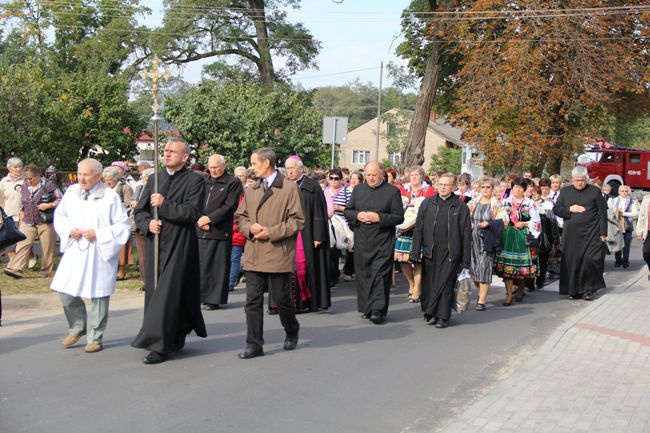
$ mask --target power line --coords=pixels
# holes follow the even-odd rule
[[[300,77],[295,77],[293,78],[299,79],[303,79],[318,78],[337,75],[341,75],[350,73],[366,71],[375,70],[380,68],[378,67],[370,67],[366,68],[352,70],[342,71],[334,73],[323,74],[310,76]]]
[[[436,39],[435,42],[451,44],[472,43],[478,44],[491,43],[530,42],[596,41],[635,40],[644,40],[648,38],[639,34],[639,36],[623,36],[601,37],[567,38],[517,38],[486,40],[456,39],[452,40]],[[130,29],[103,28],[99,29],[93,29],[99,32],[118,33],[122,34],[139,33],[149,33],[158,35],[173,36],[186,36],[186,33],[162,32],[150,29],[140,29],[136,28]],[[271,37],[266,39],[271,42],[280,41],[313,41],[313,38],[277,38]],[[224,36],[218,38],[225,41],[244,41],[253,38],[255,38],[247,35],[246,37],[232,37]],[[88,30],[88,27],[68,25],[58,25],[57,28],[69,29]],[[351,42],[350,39],[333,39],[327,41],[334,42]],[[366,41],[378,41],[381,39],[372,39]]]
[[[515,10],[461,11],[411,12],[403,12],[407,16],[414,16],[424,21],[444,20],[449,21],[469,21],[515,19],[565,18],[583,16],[597,16],[626,15],[650,12],[650,6],[646,5],[633,6],[593,8],[551,9],[529,10]],[[177,5],[167,10],[168,14],[163,19],[168,22],[190,22],[196,20],[196,13],[240,12],[246,10],[239,8],[216,8],[203,7],[191,8]],[[309,21],[324,23],[334,21],[338,22],[371,23],[397,21],[401,19],[401,15],[392,15],[386,18],[381,18],[366,14],[363,19],[334,17],[330,20],[318,14],[319,19]],[[98,11],[88,12],[59,11],[53,13],[65,16],[91,16],[98,15],[108,18],[133,18],[133,15],[117,15],[102,14]],[[104,7],[101,11],[109,11],[124,12],[124,7]],[[46,1],[45,4],[57,4],[62,7],[69,4],[64,2]],[[263,22],[268,20],[259,20],[249,17],[250,22]],[[143,16],[146,12],[137,12]]]
[[[648,7],[645,5],[630,5],[626,6],[591,7],[577,8],[535,9],[480,10],[424,11],[408,11],[404,10],[392,12],[360,11],[344,11],[328,10],[307,12],[300,12],[320,16],[324,14],[341,15],[345,14],[350,15],[361,15],[365,16],[380,15],[398,15],[403,13],[416,16],[445,16],[452,15],[461,16],[481,14],[528,14],[541,13],[545,14],[552,13],[578,12],[583,13],[592,12],[601,13],[605,13],[609,11],[619,11],[624,10],[629,11],[642,10]],[[218,7],[189,5],[174,5],[168,10],[179,11],[204,12],[222,11],[227,12],[233,11],[236,12],[275,12],[275,9],[258,8]],[[70,7],[70,2],[63,0],[43,0],[42,4],[47,4],[64,7]],[[134,7],[125,5],[120,1],[114,1],[115,6],[104,7],[103,9],[119,9],[130,8],[135,9]],[[280,11],[285,13],[288,11]]]

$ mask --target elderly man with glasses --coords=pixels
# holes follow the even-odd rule
[[[564,219],[564,227],[562,244],[563,248],[560,279],[560,295],[569,295],[570,299],[584,299],[588,301],[593,300],[597,290],[605,287],[603,272],[606,249],[605,241],[607,232],[607,204],[599,189],[592,185],[588,185],[588,174],[585,167],[578,166],[572,170],[572,185],[562,188],[556,203],[553,208],[553,212]]]

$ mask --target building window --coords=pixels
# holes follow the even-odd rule
[[[397,127],[396,123],[392,122],[389,122],[387,125],[387,136],[390,137],[394,137],[396,133],[396,127]]]
[[[354,150],[353,152],[352,159],[352,163],[355,164],[365,164],[370,161],[370,151],[364,150]]]
[[[388,154],[388,158],[394,166],[395,165],[399,165],[401,162],[401,152],[389,152]]]

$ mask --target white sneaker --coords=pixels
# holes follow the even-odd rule
[[[28,260],[28,267],[29,269],[33,269],[36,266],[37,262],[37,258],[35,257],[33,257]]]

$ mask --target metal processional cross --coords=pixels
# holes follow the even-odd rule
[[[153,123],[154,169],[154,178],[153,193],[157,194],[159,190],[159,129],[161,118],[158,114],[160,106],[158,102],[159,84],[159,80],[168,80],[171,75],[168,71],[160,70],[160,60],[155,54],[151,62],[151,71],[144,70],[140,71],[140,75],[144,80],[151,79],[152,83],[153,104],[151,106],[153,111],[153,115],[151,119]],[[154,234],[154,290],[157,289],[158,280],[159,252],[159,234]],[[158,207],[153,207],[153,218],[158,220]]]

